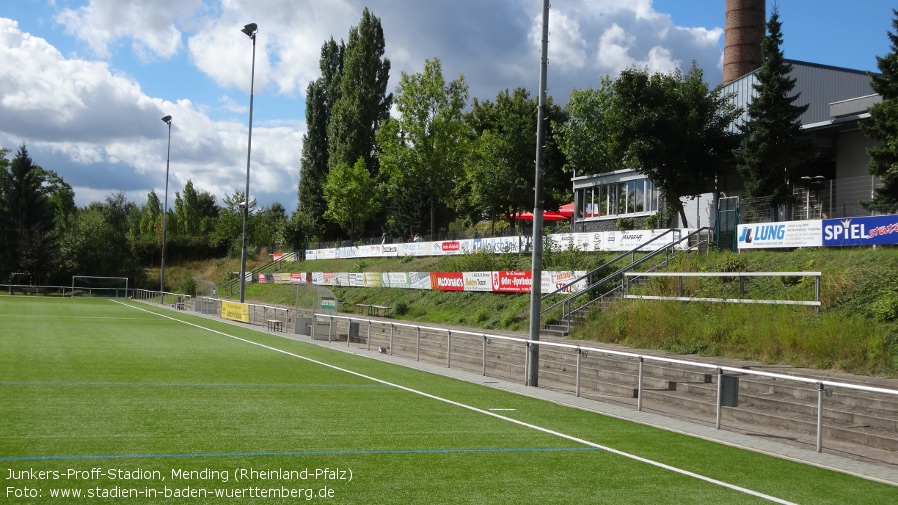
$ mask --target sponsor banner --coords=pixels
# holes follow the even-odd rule
[[[610,251],[618,251],[622,252],[631,250],[663,234],[668,232],[668,230],[631,230],[627,231],[616,231],[604,232],[604,239],[601,250]],[[668,233],[665,237],[657,240],[645,246],[641,251],[654,251],[665,247],[678,240],[692,231],[687,229],[676,230],[672,233]]]
[[[461,241],[454,241],[432,242],[433,246],[432,255],[446,255],[463,254],[471,250],[470,240],[465,240]]]
[[[411,287],[410,284],[408,274],[407,272],[385,272],[381,274],[382,287],[407,289]]]
[[[272,256],[272,261],[277,262],[282,260],[284,256],[284,254],[282,253],[273,253]]]
[[[337,300],[330,298],[322,298],[320,302],[320,308],[325,311],[336,312],[337,310]]]
[[[249,323],[249,305],[244,303],[232,302],[222,300],[221,305],[221,317],[242,322]]]
[[[351,287],[365,287],[365,278],[364,273],[348,273],[348,285]]]
[[[365,287],[381,287],[381,274],[378,272],[365,272],[364,277]]]
[[[585,288],[587,284],[585,279],[581,280],[574,284],[567,286],[573,280],[583,276],[588,272],[585,271],[542,271],[541,276],[540,283],[543,296],[561,289],[563,293],[572,293],[577,292]]]
[[[898,215],[859,217],[840,219],[829,219],[823,220],[823,232],[822,241],[824,246],[858,246],[898,244]]]
[[[307,283],[312,283],[311,275],[303,272],[304,273],[290,273],[290,281],[292,284]]]
[[[267,283],[267,274],[265,273],[260,272],[258,275],[258,283],[263,284]]]
[[[431,272],[430,275],[431,281],[431,285],[434,290],[449,291],[461,291],[465,290],[465,284],[463,276],[461,272]]]
[[[399,244],[390,244],[386,245],[381,245],[381,256],[388,257],[392,257],[399,256],[400,246]]]
[[[532,280],[531,271],[494,271],[492,274],[492,292],[518,293],[525,293],[530,292]]]
[[[410,242],[401,244],[401,256],[407,256],[409,255],[414,256],[424,256],[428,255],[432,249],[429,245],[422,242]]]
[[[469,291],[488,292],[492,291],[491,272],[465,272],[461,274],[464,282],[464,290]]]
[[[430,272],[408,272],[409,285],[410,289],[417,289],[428,290],[432,289],[431,279],[430,276]]]
[[[292,273],[273,273],[269,275],[269,282],[272,282],[276,284],[290,284],[292,281]]]
[[[822,220],[810,220],[808,221],[792,221],[773,223],[760,223],[744,225],[738,225],[737,229],[738,249],[786,248],[807,247],[819,247],[823,245],[822,236]]]
[[[335,257],[338,259],[349,259],[359,257],[359,251],[357,247],[339,247],[335,249]]]

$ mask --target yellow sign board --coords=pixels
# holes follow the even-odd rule
[[[229,319],[249,323],[249,305],[244,303],[221,301],[221,317]]]

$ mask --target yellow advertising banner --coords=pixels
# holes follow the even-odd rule
[[[221,301],[221,317],[229,319],[249,323],[249,305],[244,303]]]

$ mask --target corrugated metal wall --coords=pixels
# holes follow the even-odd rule
[[[870,77],[865,72],[788,60],[793,66],[790,76],[797,80],[792,94],[801,94],[797,104],[812,104],[800,118],[802,125],[806,125],[831,120],[829,103],[874,94],[870,82]],[[753,73],[724,86],[724,94],[735,93],[734,104],[747,110],[747,104],[755,95],[753,85],[758,81]],[[747,112],[742,119],[747,119]]]

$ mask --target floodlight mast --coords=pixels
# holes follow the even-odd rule
[[[243,208],[243,229],[241,254],[240,285],[239,301],[243,303],[245,299],[246,258],[247,252],[247,232],[249,205],[250,168],[251,150],[252,128],[253,104],[254,68],[256,43],[257,23],[251,23],[246,25],[241,31],[248,36],[252,40],[253,48],[252,54],[251,77],[248,142],[246,174],[246,185],[244,197],[245,204]]]
[[[160,119],[168,125],[168,144],[166,164],[166,173],[163,212],[162,235],[161,257],[160,280],[160,303],[164,302],[163,298],[165,290],[164,286],[165,278],[165,256],[166,244],[167,222],[167,198],[169,178],[170,156],[172,115],[167,115]]]
[[[543,0],[542,31],[541,64],[539,82],[539,96],[537,116],[537,127],[534,199],[532,249],[530,320],[530,332],[529,337],[532,342],[539,341],[539,337],[541,322],[541,291],[543,215],[543,185],[545,137],[547,79],[549,14],[550,4],[549,0]],[[529,343],[527,347],[527,386],[538,387],[539,349],[538,344]]]

